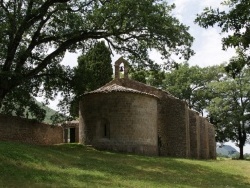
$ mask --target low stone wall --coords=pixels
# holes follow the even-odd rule
[[[54,126],[46,124],[35,122],[37,121],[17,117],[13,116],[9,116],[0,114],[0,141],[15,141],[25,143],[43,145],[47,145],[58,144],[63,142],[63,130],[61,126]]]

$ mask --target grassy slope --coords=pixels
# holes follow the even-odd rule
[[[36,146],[5,142],[0,142],[0,187],[158,187],[237,187],[250,187],[250,161],[227,160],[207,161],[168,158],[160,157],[150,157],[97,151],[91,148],[75,144],[68,144],[53,146]]]

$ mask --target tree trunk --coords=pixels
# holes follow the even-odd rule
[[[241,160],[244,160],[243,147],[245,146],[241,144],[239,145],[240,153],[239,159]]]
[[[1,108],[3,100],[5,97],[7,93],[5,90],[1,89],[0,90],[0,108]]]
[[[246,141],[246,133],[245,126],[245,122],[242,122],[239,127],[238,133],[240,134],[238,136],[239,142],[240,155],[239,159],[242,160],[244,159],[243,149]]]
[[[241,134],[239,136],[239,143],[240,155],[239,159],[243,160],[244,158],[244,156],[243,151],[246,140],[246,133],[244,129],[243,128],[242,134],[240,131]]]

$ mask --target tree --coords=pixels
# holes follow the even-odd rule
[[[232,57],[229,61],[229,64],[226,66],[225,67],[226,72],[232,77],[235,79],[245,67],[245,65],[246,65],[248,61],[248,56],[243,52],[245,51],[239,48],[236,49],[237,56]]]
[[[204,111],[213,97],[212,93],[209,90],[208,84],[214,80],[218,80],[221,76],[221,74],[219,74],[220,66],[201,68],[198,66],[192,66],[190,67],[188,63],[184,63],[179,65],[178,67],[170,72],[166,73],[166,78],[164,81],[163,88],[171,93],[176,97],[185,101],[186,101],[190,108],[195,110],[203,114]]]
[[[147,70],[135,68],[132,68],[130,71],[130,75],[131,79],[135,80],[142,83],[147,84],[147,80],[148,74],[149,74]]]
[[[222,11],[218,9],[206,8],[204,10],[199,16],[198,14],[195,22],[199,24],[200,26],[205,28],[216,25],[221,28],[222,33],[229,33],[228,36],[222,39],[223,48],[232,47],[237,47],[238,56],[232,58],[227,66],[225,67],[227,74],[224,81],[214,83],[214,90],[220,95],[213,100],[209,109],[211,114],[210,113],[211,119],[217,127],[217,138],[223,141],[229,139],[237,142],[240,149],[240,158],[243,159],[243,147],[246,141],[247,133],[249,130],[249,87],[249,71],[245,66],[250,64],[249,60],[250,30],[249,24],[250,10],[250,0],[229,0],[223,1],[222,5],[228,6],[226,10]]]
[[[110,81],[112,80],[113,71],[111,61],[111,53],[109,49],[108,49],[105,44],[103,40],[102,42],[98,42],[95,46],[86,53],[78,57],[78,66],[74,68],[74,75],[72,85],[74,97],[73,101],[71,103],[71,109],[70,111],[72,116],[78,117],[78,112],[79,112],[78,108],[79,98],[84,92],[94,90],[104,85]]]
[[[42,1],[38,0],[16,1],[0,0],[0,107],[5,103],[5,109],[8,107],[7,102],[12,100],[13,95],[20,105],[17,106],[25,106],[30,105],[24,102],[30,101],[31,97],[43,94],[48,98],[52,98],[62,89],[66,90],[73,72],[68,67],[64,67],[60,63],[66,51],[74,52],[78,49],[82,49],[85,52],[101,39],[105,40],[111,49],[129,58],[134,62],[140,63],[149,61],[148,53],[148,49],[156,49],[161,53],[162,57],[168,59],[173,52],[181,57],[187,59],[194,53],[190,48],[193,39],[188,32],[188,28],[171,15],[174,5],[169,5],[163,0],[145,0],[141,1],[127,0],[88,0],[84,1],[78,0],[46,0]],[[20,96],[27,97],[26,100],[19,100]]]
[[[145,69],[138,67],[133,67],[130,72],[130,76],[132,79],[146,84],[152,86],[159,88],[162,88],[163,81],[165,78],[165,73],[158,64],[152,64],[149,69]]]
[[[244,159],[243,152],[243,148],[247,140],[247,136],[250,132],[250,86],[249,82],[250,76],[250,70],[246,66],[241,68],[240,72],[230,69],[235,67],[238,69],[239,66],[234,66],[238,63],[241,64],[241,57],[233,57],[230,61],[226,68],[227,74],[225,74],[223,78],[216,82],[211,83],[210,86],[213,90],[216,96],[211,102],[208,108],[210,120],[216,127],[216,140],[222,142],[231,140],[236,143],[240,150],[240,159]]]
[[[221,29],[222,33],[227,33],[229,32],[230,34],[222,40],[223,46],[224,49],[228,47],[238,47],[242,48],[246,50],[249,49],[250,41],[250,26],[249,22],[250,12],[250,1],[248,0],[226,0],[228,1],[223,1],[222,5],[227,6],[228,6],[227,11],[223,10],[222,12],[220,9],[205,8],[203,12],[199,15],[197,15],[195,22],[199,24],[200,26],[205,28],[216,25],[217,24]],[[248,63],[250,62],[245,62]]]

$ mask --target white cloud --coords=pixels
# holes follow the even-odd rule
[[[229,49],[226,51],[222,51],[222,45],[221,41],[222,37],[220,34],[220,28],[211,28],[205,29],[200,27],[196,24],[194,22],[196,15],[202,12],[205,7],[209,7],[216,8],[220,7],[225,9],[225,5],[223,8],[220,4],[222,2],[218,0],[173,0],[169,2],[176,4],[176,9],[174,10],[174,14],[181,22],[190,27],[189,32],[195,39],[193,43],[192,49],[197,53],[190,59],[189,63],[192,65],[198,65],[202,67],[212,65],[219,64],[229,60],[231,56],[235,54],[233,49]]]
[[[203,1],[199,1],[199,5],[202,7],[209,7],[207,6],[211,7],[209,6],[214,7],[219,7],[221,5],[221,1],[219,0],[201,0]]]
[[[198,65],[203,67],[222,63],[229,60],[235,53],[234,49],[229,49],[225,51],[222,50],[222,46],[221,41],[222,36],[219,33],[218,29],[214,28],[212,28],[205,30],[204,28],[198,36],[197,34],[196,40],[194,43],[195,48],[193,49],[196,51],[196,55],[190,59],[190,64],[193,65]]]
[[[81,54],[80,52],[76,53],[71,53],[67,51],[65,54],[65,55],[61,63],[61,64],[66,65],[72,67],[77,66],[77,59]]]

